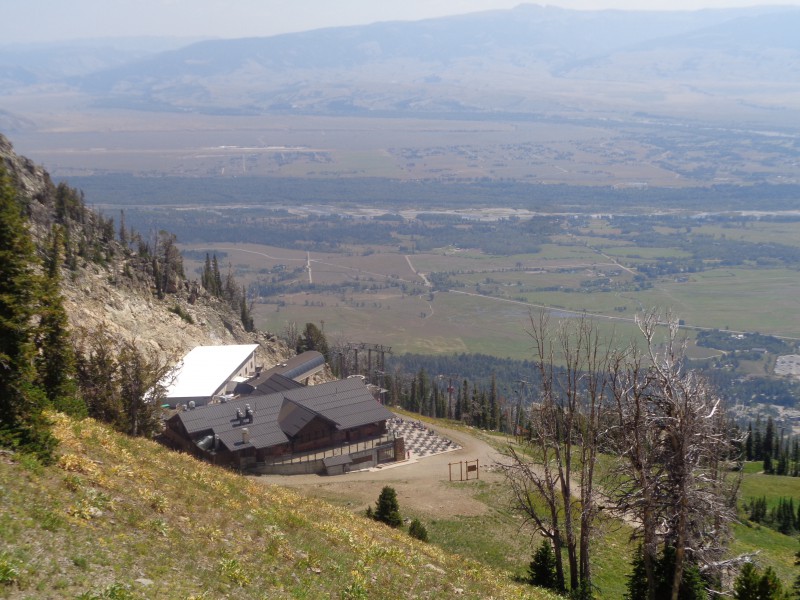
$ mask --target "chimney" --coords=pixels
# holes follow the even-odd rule
[[[241,432],[242,434],[242,443],[244,444],[248,444],[249,442],[249,436],[250,438],[249,429],[247,428],[242,428]]]

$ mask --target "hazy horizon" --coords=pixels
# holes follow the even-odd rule
[[[324,0],[304,0],[300,2],[284,0],[116,0],[78,0],[68,3],[57,0],[30,0],[23,3],[14,3],[4,8],[4,27],[0,27],[3,43],[42,43],[75,40],[124,37],[231,38],[275,35],[331,27],[356,25],[395,20],[415,20],[482,11],[511,8],[525,3],[518,0],[409,0],[403,3],[377,3],[372,0],[344,0],[334,3]],[[580,10],[700,10],[710,8],[738,8],[754,6],[800,6],[800,0],[781,1],[757,0],[653,0],[645,6],[633,0],[554,0],[537,4]]]

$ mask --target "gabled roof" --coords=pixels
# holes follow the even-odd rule
[[[338,430],[343,430],[374,422],[391,419],[393,415],[384,407],[376,401],[362,380],[356,379],[345,379],[296,389],[283,393],[286,398],[311,410],[336,424]]]
[[[296,389],[303,387],[303,384],[278,373],[275,373],[265,381],[259,384],[256,388],[256,393],[266,394]]]
[[[280,427],[285,434],[290,437],[294,436],[317,416],[317,413],[290,400],[285,399],[278,418]]]
[[[281,375],[290,379],[302,379],[311,375],[322,369],[325,363],[325,357],[319,351],[306,351],[290,358],[285,362],[263,372],[256,378],[247,382],[260,390],[262,384],[276,374]]]
[[[251,445],[257,448],[269,447],[288,442],[288,438],[279,426],[278,417],[283,401],[281,393],[261,396],[252,396],[244,400],[205,406],[182,412],[177,414],[190,436],[204,432],[212,432],[219,436],[221,442],[230,450],[243,448],[241,428],[247,428]],[[253,423],[249,423],[247,419],[236,418],[237,409],[243,414],[248,403],[254,414]]]
[[[264,381],[262,377],[256,378],[262,383],[258,383],[257,389],[254,384],[257,379],[252,379],[247,382],[238,384],[234,390],[234,394],[254,394],[262,395],[289,390],[303,387],[303,384],[291,379],[277,373],[274,373]]]
[[[246,362],[257,348],[258,344],[241,345],[199,346],[190,351],[166,378],[171,380],[166,388],[166,395],[167,399],[184,398],[209,398],[218,392],[227,382]]]
[[[215,433],[228,450],[235,451],[249,447],[264,448],[286,443],[314,418],[319,417],[330,421],[339,431],[390,419],[393,415],[375,400],[364,383],[357,379],[347,379],[265,395],[250,395],[231,402],[205,406],[177,413],[176,417],[181,421],[188,434],[193,437],[206,433]],[[237,418],[237,409],[244,416],[247,404],[253,410],[253,422]],[[247,428],[249,433],[249,443],[243,443],[242,428]]]

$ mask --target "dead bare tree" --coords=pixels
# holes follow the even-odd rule
[[[617,414],[616,451],[625,462],[617,473],[619,485],[614,489],[615,506],[619,513],[632,516],[638,525],[637,534],[642,540],[649,599],[655,599],[654,567],[660,548],[666,547],[674,549],[674,568],[672,574],[671,599],[677,600],[685,565],[690,561],[702,567],[719,561],[729,541],[729,524],[736,519],[735,502],[738,489],[738,476],[732,476],[731,462],[736,458],[736,443],[727,424],[721,400],[702,376],[685,368],[685,341],[680,340],[677,320],[670,317],[662,321],[657,313],[652,312],[637,320],[645,342],[643,351],[632,348],[614,360],[611,379]],[[667,331],[663,343],[659,344],[655,336],[659,329]]]
[[[551,541],[555,554],[558,586],[566,590],[565,570],[561,550],[566,549],[569,573],[569,589],[579,595],[591,595],[590,543],[598,514],[595,482],[596,476],[595,465],[603,432],[601,427],[604,408],[609,399],[609,365],[611,344],[602,342],[593,323],[587,318],[560,321],[555,327],[550,326],[546,312],[531,316],[529,334],[532,339],[539,384],[536,401],[529,410],[532,433],[530,442],[520,451],[510,444],[504,453],[506,459],[501,465],[512,492],[513,507],[522,513],[535,530]]]

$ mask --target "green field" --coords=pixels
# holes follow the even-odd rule
[[[800,573],[795,563],[795,554],[800,548],[797,536],[787,536],[762,525],[753,524],[743,518],[741,523],[734,527],[735,542],[732,547],[733,553],[757,552],[756,563],[760,565],[769,565],[773,567],[784,582],[792,582]],[[766,497],[768,507],[775,506],[780,498],[793,498],[796,504],[800,496],[800,478],[784,476],[767,475],[762,472],[762,462],[746,462],[740,492],[740,505],[754,498]]]
[[[350,243],[324,253],[254,244],[187,244],[182,249],[195,251],[186,271],[197,272],[204,252],[219,252],[221,269],[230,266],[238,280],[248,285],[277,279],[289,284],[279,295],[255,295],[253,311],[259,327],[280,334],[292,323],[324,322],[326,333],[335,339],[391,345],[395,352],[438,353],[479,352],[505,357],[528,358],[529,345],[525,331],[530,312],[549,308],[557,318],[585,314],[595,317],[601,330],[626,340],[636,336],[635,315],[654,309],[670,312],[685,323],[690,339],[699,329],[725,329],[735,332],[758,332],[800,341],[800,277],[795,266],[787,261],[741,261],[735,265],[724,265],[719,259],[702,260],[702,269],[680,270],[671,265],[694,260],[686,248],[695,234],[710,245],[734,239],[762,245],[768,240],[787,248],[800,246],[800,225],[795,222],[748,221],[743,225],[702,224],[683,227],[653,226],[655,246],[633,245],[616,222],[601,218],[585,219],[567,235],[554,235],[533,253],[504,256],[490,254],[469,246],[467,235],[459,247],[451,245],[427,252],[409,253],[399,250],[408,241],[387,239],[384,245]],[[709,350],[689,348],[693,355],[710,356]],[[666,267],[668,271],[654,275],[652,270]]]

